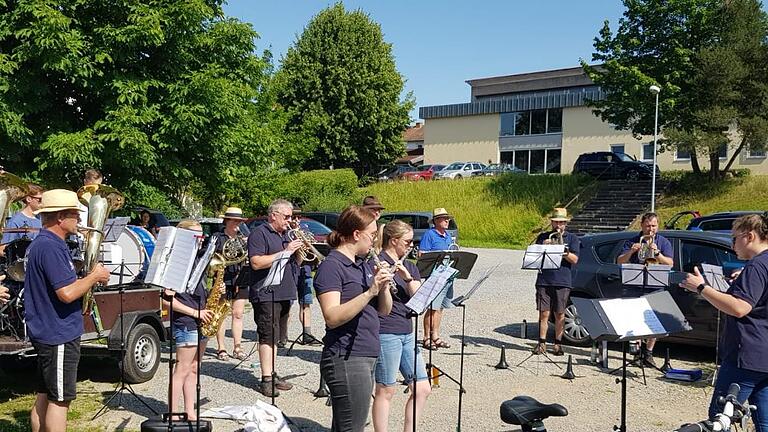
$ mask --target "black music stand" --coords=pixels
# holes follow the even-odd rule
[[[578,310],[584,326],[592,337],[596,340],[622,343],[622,357],[621,378],[617,378],[616,383],[621,383],[621,422],[619,426],[614,426],[614,430],[620,432],[626,432],[627,386],[627,367],[630,363],[627,359],[628,346],[630,341],[651,337],[659,337],[690,330],[691,327],[668,291],[660,291],[637,298],[613,299],[591,299],[575,297],[571,299]],[[630,314],[622,314],[622,307],[628,307],[633,311],[642,312],[642,318],[638,320],[632,319]],[[637,305],[647,302],[647,307],[643,309],[638,309]]]
[[[416,263],[420,273],[424,279],[429,277],[437,265],[443,264],[447,264],[458,271],[453,280],[458,279],[467,279],[478,257],[477,254],[465,251],[452,251],[438,251],[426,252],[421,255]],[[438,378],[443,375],[458,385],[460,394],[467,391],[463,387],[461,381],[454,378],[437,366],[433,364],[432,359],[433,350],[429,350],[429,358],[426,367],[430,381],[434,378]],[[447,283],[435,296],[448,288]],[[434,298],[431,298],[429,309],[433,307]],[[433,376],[431,373],[432,369],[436,370],[438,374]],[[463,350],[464,338],[462,334],[462,352]]]

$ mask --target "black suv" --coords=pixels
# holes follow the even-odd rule
[[[622,153],[604,151],[604,152],[585,153],[580,155],[574,165],[573,173],[584,173],[597,177],[606,178],[636,180],[643,178],[651,178],[653,171],[652,164],[638,161],[629,155]],[[657,177],[659,174],[659,169],[657,164]]]
[[[681,288],[679,284],[685,276],[685,272],[692,272],[693,266],[704,263],[722,266],[725,274],[730,274],[735,270],[744,266],[745,261],[738,259],[732,248],[730,235],[713,232],[677,231],[660,231],[672,243],[674,251],[674,264],[670,278],[671,286],[667,288],[693,329],[677,335],[670,336],[667,340],[694,345],[715,346],[718,327],[717,311],[697,293],[692,293]],[[572,270],[573,287],[571,297],[602,298],[620,298],[637,297],[649,293],[638,287],[622,286],[620,278],[620,267],[616,262],[616,258],[621,252],[624,242],[635,236],[637,232],[624,231],[615,233],[588,235],[581,238],[582,246],[578,264]],[[584,345],[591,339],[582,324],[577,309],[570,303],[566,310],[565,337],[570,343]]]
[[[688,230],[707,231],[713,231],[730,233],[734,220],[741,216],[753,214],[761,214],[763,211],[734,211],[730,212],[722,212],[694,218],[690,221],[687,227]]]

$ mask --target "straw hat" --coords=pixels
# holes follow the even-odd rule
[[[34,214],[56,212],[66,210],[80,210],[78,195],[73,191],[62,189],[54,189],[42,193],[41,206]]]
[[[236,207],[228,207],[222,216],[225,219],[241,220],[245,220],[247,219],[243,217],[243,213],[241,209]]]
[[[449,214],[445,208],[436,208],[433,210],[433,214],[432,219],[434,220],[438,218],[444,218],[453,219],[453,216]]]
[[[386,208],[379,202],[379,201],[377,197],[373,196],[368,196],[363,199],[362,207],[371,210],[382,210]]]
[[[570,217],[568,217],[567,209],[565,208],[554,208],[551,217],[550,216],[551,221],[562,221],[566,222],[570,220]]]

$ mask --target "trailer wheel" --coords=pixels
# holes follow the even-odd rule
[[[148,381],[153,378],[160,364],[160,340],[155,330],[151,325],[144,323],[139,323],[132,329],[128,335],[123,359],[125,370],[125,381],[132,384],[142,383]]]

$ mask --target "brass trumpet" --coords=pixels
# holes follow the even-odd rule
[[[637,257],[639,262],[643,264],[654,264],[658,263],[658,259],[656,258],[656,254],[654,248],[653,248],[655,237],[654,235],[644,235],[640,237],[640,242],[641,246],[637,253]]]
[[[293,220],[290,224],[291,228],[288,230],[287,235],[290,240],[301,240],[302,246],[295,252],[298,259],[299,263],[316,261],[319,263],[326,257],[316,249],[313,244],[315,240],[314,235],[310,232],[302,230],[298,221],[294,223]]]

